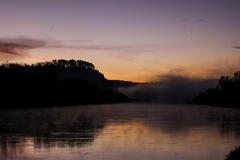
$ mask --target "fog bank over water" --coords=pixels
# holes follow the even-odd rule
[[[203,91],[209,88],[215,87],[217,83],[217,79],[207,79],[193,78],[189,78],[184,76],[168,75],[164,75],[159,77],[159,81],[139,84],[133,87],[127,88],[120,88],[120,91],[128,96],[135,101],[142,102],[152,102],[167,103],[176,104],[192,102],[191,101],[195,96],[197,96],[200,91]]]

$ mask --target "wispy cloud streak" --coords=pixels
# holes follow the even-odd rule
[[[104,45],[98,44],[100,45],[92,44],[75,44],[78,43],[84,43],[89,42],[91,41],[83,40],[72,40],[69,42],[74,42],[74,45],[72,45],[64,44],[65,41],[53,40],[45,40],[30,38],[22,37],[18,37],[16,38],[0,38],[0,54],[7,54],[15,56],[20,56],[25,54],[25,51],[32,49],[43,48],[67,48],[71,49],[88,50],[105,50],[128,51],[133,51],[134,47],[130,45]]]
[[[39,48],[42,47],[46,46],[46,42],[42,40],[33,39],[22,37],[18,37],[20,38],[0,38],[0,53],[4,54],[17,55],[19,56],[24,54],[24,51],[31,49]]]
[[[234,49],[240,49],[240,46],[233,46]]]

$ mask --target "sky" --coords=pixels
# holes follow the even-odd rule
[[[91,62],[109,79],[114,79],[127,80],[141,82],[153,81],[166,74],[181,75],[189,77],[206,78],[215,78],[221,75],[231,74],[235,71],[240,70],[240,0],[40,0],[0,0],[0,61],[3,62],[35,63],[41,61],[47,61],[55,59],[79,59]]]

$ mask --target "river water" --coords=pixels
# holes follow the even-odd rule
[[[225,155],[233,148],[240,144],[240,110],[193,105],[174,105],[152,104],[113,104],[109,105],[96,105],[52,108],[36,109],[29,109],[9,111],[1,111],[0,116],[0,160],[28,160],[32,159],[37,160],[139,160],[224,160]]]

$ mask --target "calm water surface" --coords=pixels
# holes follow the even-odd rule
[[[173,105],[151,104],[117,104],[113,105],[80,106],[63,108],[39,109],[8,111],[1,111],[0,116],[0,160],[26,160],[30,159],[41,160],[146,160],[223,160],[225,155],[235,146],[240,144],[240,110],[191,105]]]

